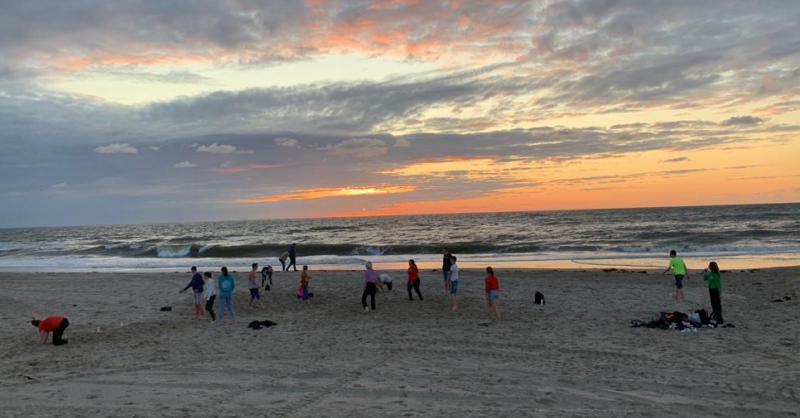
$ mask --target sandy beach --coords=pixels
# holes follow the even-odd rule
[[[388,416],[409,417],[624,416],[677,417],[800,416],[800,267],[723,273],[725,320],[736,327],[687,333],[630,327],[630,319],[647,319],[660,310],[691,310],[710,305],[707,290],[699,274],[687,281],[687,303],[671,301],[671,276],[651,272],[523,270],[499,269],[503,322],[480,327],[487,316],[483,293],[483,274],[479,269],[461,272],[461,309],[452,311],[442,289],[440,272],[421,271],[424,301],[407,301],[404,272],[393,272],[395,291],[379,293],[377,311],[366,315],[360,306],[361,272],[341,271],[313,271],[313,305],[302,307],[294,296],[299,273],[275,273],[273,291],[264,293],[262,308],[247,308],[246,272],[238,271],[234,301],[239,320],[234,326],[194,320],[190,295],[176,293],[190,281],[189,273],[3,274],[0,310],[0,415],[7,417],[55,416],[68,417],[120,417],[255,416],[318,417]],[[28,320],[58,313],[69,317],[68,346],[32,345],[37,333]],[[258,330],[247,329],[245,324],[254,319],[275,321],[279,326]],[[533,305],[535,290],[545,293],[547,306]],[[173,312],[159,312],[161,306],[173,306]],[[787,295],[792,300],[772,302]]]

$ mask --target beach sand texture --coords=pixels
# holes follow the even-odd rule
[[[660,310],[688,310],[710,305],[707,291],[699,274],[687,282],[688,304],[670,300],[671,275],[618,272],[500,270],[502,323],[478,326],[486,317],[481,270],[461,271],[461,308],[454,312],[443,294],[441,272],[421,271],[424,301],[407,301],[404,272],[393,272],[395,291],[379,293],[377,311],[366,315],[360,306],[361,272],[313,270],[313,306],[301,306],[294,295],[299,273],[275,273],[273,291],[263,295],[264,308],[247,308],[246,272],[238,271],[235,307],[240,321],[232,326],[192,320],[191,294],[176,294],[191,279],[189,274],[136,273],[116,274],[4,274],[0,301],[0,416],[123,417],[252,416],[317,417],[513,417],[522,416],[779,417],[800,415],[800,310],[798,302],[800,267],[723,274],[725,320],[737,328],[686,333],[629,327],[630,319],[647,319]],[[65,314],[70,320],[68,347],[33,346],[36,330],[26,321],[51,314]],[[279,326],[253,331],[245,326],[253,319],[270,319]],[[532,304],[534,290],[543,291],[548,303],[544,308]],[[793,299],[780,303],[770,302],[786,295]],[[160,306],[173,306],[173,312],[159,312]]]

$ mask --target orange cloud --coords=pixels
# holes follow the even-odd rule
[[[247,199],[240,199],[239,202],[244,203],[268,203],[284,201],[301,200],[308,200],[332,197],[346,197],[376,195],[404,193],[413,192],[416,188],[413,186],[392,186],[388,187],[372,186],[367,187],[353,187],[331,188],[308,189],[291,192],[284,194]]]

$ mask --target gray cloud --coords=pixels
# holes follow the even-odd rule
[[[757,125],[762,123],[766,121],[762,118],[751,116],[739,116],[737,117],[732,117],[726,120],[721,123],[722,126],[729,126],[746,125],[744,126]]]

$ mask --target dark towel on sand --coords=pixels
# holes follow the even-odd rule
[[[263,327],[267,327],[266,328],[277,325],[276,323],[266,320],[264,321],[253,321],[249,323],[247,327],[252,329],[257,330],[261,329]]]

